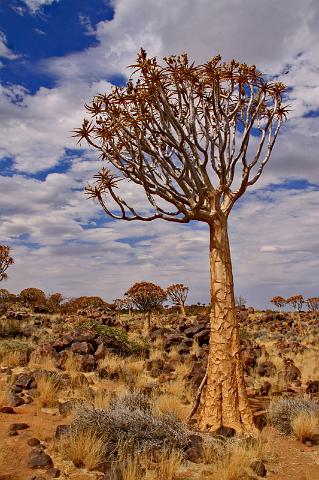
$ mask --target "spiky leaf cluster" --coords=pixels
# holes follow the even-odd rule
[[[268,82],[254,65],[250,66],[236,61],[222,62],[220,56],[215,56],[205,64],[197,65],[189,62],[187,55],[165,57],[161,65],[156,58],[149,58],[142,48],[126,87],[114,87],[109,93],[97,95],[90,104],[86,106],[90,119],[84,119],[82,126],[74,131],[79,140],[85,140],[99,151],[101,156],[109,165],[95,176],[95,182],[87,187],[88,195],[98,200],[106,213],[114,218],[147,221],[160,218],[176,222],[188,222],[194,219],[209,222],[219,214],[228,215],[235,201],[245,192],[246,188],[257,181],[268,161],[280,128],[288,110],[283,103],[283,97],[286,87],[280,82]],[[139,213],[122,198],[117,190],[120,179],[128,179],[144,189],[150,208],[143,214]],[[233,186],[234,180],[240,178],[239,185]]]

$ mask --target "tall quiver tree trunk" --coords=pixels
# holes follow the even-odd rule
[[[200,418],[200,427],[214,431],[222,426],[234,428],[238,432],[254,432],[255,428],[246,392],[244,381],[244,374],[240,356],[240,346],[239,329],[235,311],[234,291],[231,259],[226,218],[222,218],[210,224],[210,263],[211,285],[211,312],[210,321],[211,325],[210,344],[210,351],[208,360],[207,383]]]
[[[185,317],[186,315],[185,307],[183,303],[179,303],[181,304],[179,306],[181,315]]]

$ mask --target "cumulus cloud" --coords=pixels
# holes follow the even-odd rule
[[[182,0],[178,2],[167,0],[113,0],[114,18],[110,21],[101,21],[96,28],[96,38],[100,45],[89,48],[84,52],[76,53],[63,58],[48,61],[48,68],[59,77],[99,76],[108,73],[127,73],[126,66],[131,64],[141,46],[148,50],[149,54],[163,56],[187,51],[192,59],[199,61],[205,61],[219,52],[227,59],[233,58],[250,63],[255,63],[261,68],[274,73],[279,71],[285,64],[293,62],[298,53],[313,50],[314,40],[318,40],[318,33],[315,28],[314,15],[318,15],[318,4],[313,0],[305,0],[302,4],[297,0],[290,0],[289,9],[286,4],[271,0],[257,4],[254,0],[244,0],[240,2],[236,0]]]
[[[71,136],[74,128],[80,126],[85,113],[84,108],[84,103],[90,100],[96,93],[107,91],[111,86],[105,81],[89,84],[75,81],[65,83],[61,86],[49,89],[42,87],[33,96],[19,86],[0,86],[0,121],[3,126],[0,132],[0,157],[13,157],[17,169],[31,173],[46,169],[56,165],[63,156],[66,148],[72,148],[76,147],[76,140]]]
[[[173,282],[182,282],[190,286],[190,301],[209,301],[208,228],[202,224],[177,225],[162,221],[157,221],[146,224],[142,222],[113,222],[103,216],[99,216],[99,210],[93,201],[85,201],[83,193],[79,189],[81,182],[73,169],[81,162],[76,161],[68,174],[50,174],[44,182],[36,182],[32,179],[23,177],[2,179],[0,185],[0,202],[4,206],[1,212],[0,238],[10,239],[16,263],[10,270],[7,288],[18,291],[27,286],[37,286],[48,291],[59,290],[69,296],[84,294],[100,295],[109,300],[122,294],[134,282],[144,280],[157,282],[164,287]],[[319,191],[310,187],[305,190],[262,190],[248,194],[231,215],[230,231],[236,291],[254,305],[267,306],[267,300],[276,294],[289,295],[300,292],[308,296],[316,295],[317,275],[319,264],[316,254],[319,245],[316,233],[319,219]],[[12,198],[20,198],[13,207],[5,198],[11,187]],[[94,169],[87,164],[84,176],[89,176]]]

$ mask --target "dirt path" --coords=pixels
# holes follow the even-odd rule
[[[269,435],[268,442],[270,456],[274,458],[271,466],[274,471],[272,473],[268,473],[267,478],[270,480],[319,480],[319,446],[307,447],[300,442],[292,438],[284,437],[272,430]]]
[[[60,469],[60,465],[54,459],[53,448],[54,436],[57,425],[67,423],[66,419],[62,417],[59,413],[44,413],[36,401],[31,404],[20,406],[15,408],[15,414],[6,414],[0,413],[0,480],[31,480],[34,476],[38,475],[46,479],[53,478],[47,474],[45,470],[33,470],[28,467],[28,461],[29,455],[32,449],[26,442],[33,437],[38,438],[48,449],[44,451],[53,458],[55,467]],[[92,480],[97,478],[96,474],[81,473],[80,469],[70,468],[67,476],[61,475],[61,479],[67,478],[74,480]],[[9,428],[12,423],[27,423],[31,427],[24,430],[20,430],[16,436],[8,437]]]

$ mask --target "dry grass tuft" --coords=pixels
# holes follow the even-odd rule
[[[305,413],[300,413],[292,420],[291,424],[292,430],[296,438],[302,442],[309,440],[311,441],[318,433],[318,416],[313,414]]]
[[[66,371],[72,375],[74,375],[80,372],[80,367],[79,362],[76,358],[72,353],[69,353],[69,354],[65,362],[64,367],[65,371]]]
[[[0,408],[8,405],[8,391],[6,387],[2,385],[1,384],[0,393]]]
[[[1,361],[2,364],[8,367],[13,368],[23,365],[25,360],[25,355],[23,352],[19,351],[8,351],[2,356]]]
[[[87,430],[85,431],[73,432],[71,435],[59,441],[57,447],[58,451],[64,460],[71,460],[75,466],[79,468],[84,467],[90,470],[96,469],[103,460],[104,452],[104,447],[103,440],[94,434],[93,430]]]
[[[204,461],[210,467],[206,470],[210,477],[204,477],[213,480],[245,480],[252,477],[251,476],[250,464],[256,459],[260,459],[261,447],[258,441],[252,444],[244,440],[237,439],[233,439],[225,443],[215,439],[215,440],[206,443],[206,448],[204,443]]]
[[[183,455],[179,452],[175,450],[171,451],[164,449],[161,453],[159,460],[156,466],[156,470],[157,476],[154,478],[169,480],[174,480],[176,474],[181,466],[183,462]]]
[[[37,381],[37,388],[40,395],[39,399],[40,403],[43,407],[51,407],[56,406],[58,398],[58,394],[60,390],[59,382],[55,379],[47,376],[42,376]]]
[[[42,369],[48,371],[53,371],[57,370],[56,365],[56,360],[54,360],[51,356],[47,355],[47,356],[40,357],[35,359],[30,358],[32,359],[29,361],[29,367],[31,368]]]
[[[120,448],[115,470],[122,480],[160,480],[158,479],[172,480],[176,478],[176,474],[180,468],[183,462],[183,456],[180,452],[173,450],[163,449],[154,456],[152,452],[146,453],[140,453],[131,449],[129,445],[125,443],[123,443]]]
[[[153,401],[155,410],[162,414],[166,414],[170,413],[174,414],[176,418],[182,421],[186,420],[189,414],[191,409],[191,405],[187,405],[183,404],[181,400],[177,397],[173,395],[164,393],[164,394],[160,396]]]

